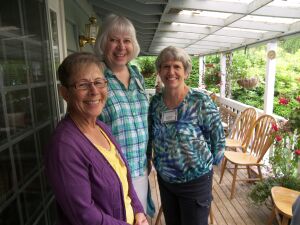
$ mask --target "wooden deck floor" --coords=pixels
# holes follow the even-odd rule
[[[213,196],[212,209],[214,222],[213,225],[266,225],[271,212],[268,208],[264,206],[258,207],[250,204],[248,198],[247,200],[247,195],[250,189],[251,184],[243,182],[237,182],[235,195],[232,200],[229,199],[231,186],[232,177],[227,170],[225,173],[222,182],[223,183],[219,184],[219,172],[217,167],[215,170],[213,185]],[[156,177],[156,172],[153,170],[150,175],[150,185],[151,189],[152,197],[155,203],[156,209],[156,213],[154,218],[149,218],[150,224],[155,225],[157,215],[160,204],[159,190]],[[165,225],[165,221],[162,215],[159,225]],[[238,173],[240,177],[247,176],[239,171]]]

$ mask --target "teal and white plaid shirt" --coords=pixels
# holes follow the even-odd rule
[[[110,69],[106,68],[105,72],[105,76],[108,81],[108,98],[105,106],[99,118],[102,121],[111,127],[113,133],[121,147],[122,151],[127,159],[132,177],[136,177],[144,175],[146,167],[146,152],[148,137],[148,111],[149,103],[145,92],[143,76],[138,71],[136,67],[129,65],[129,69],[131,76],[128,89],[120,82]]]

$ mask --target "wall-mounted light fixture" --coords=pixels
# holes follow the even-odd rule
[[[95,43],[98,31],[98,27],[96,17],[93,16],[89,18],[89,23],[87,24],[85,24],[85,35],[80,35],[79,38],[79,46],[82,47],[86,44],[93,44]]]

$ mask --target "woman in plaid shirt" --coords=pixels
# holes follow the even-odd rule
[[[137,68],[129,63],[133,59],[139,55],[140,48],[136,38],[136,34],[134,26],[127,18],[111,14],[105,19],[101,32],[99,32],[95,45],[95,52],[102,58],[105,63],[106,67],[104,74],[108,82],[108,99],[105,107],[98,118],[110,126],[112,131],[118,142],[128,162],[133,181],[134,188],[146,212],[146,208],[148,187],[148,176],[146,162],[146,150],[148,138],[148,126],[147,117],[149,104],[144,87],[144,80]]]

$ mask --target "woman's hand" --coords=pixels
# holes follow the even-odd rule
[[[149,225],[146,217],[144,213],[138,213],[136,214],[135,215],[135,224],[133,225]]]

